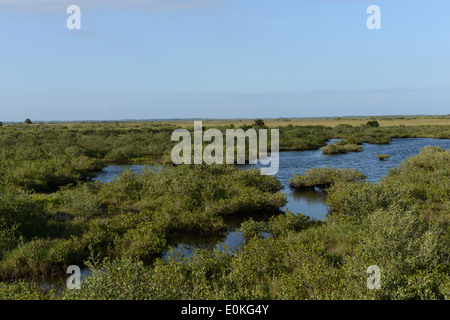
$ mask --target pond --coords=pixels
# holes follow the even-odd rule
[[[368,181],[375,183],[388,173],[390,169],[398,165],[410,156],[418,154],[420,149],[428,145],[440,146],[446,149],[450,149],[450,139],[443,139],[409,138],[407,139],[395,139],[388,145],[363,144],[363,151],[337,155],[323,155],[321,150],[280,152],[280,167],[276,176],[284,187],[288,202],[285,208],[294,213],[302,213],[314,219],[325,219],[328,211],[325,201],[325,194],[322,190],[308,191],[296,191],[289,187],[289,179],[295,174],[303,173],[306,169],[317,167],[351,168],[359,170],[366,175]],[[183,253],[189,255],[197,248],[210,248],[218,246],[224,251],[226,247],[231,250],[244,242],[242,235],[236,231],[242,221],[238,219],[226,220],[227,228],[222,233],[215,236],[206,238],[190,237],[183,237],[171,244],[173,248],[178,249]],[[93,179],[103,183],[110,182],[127,167],[136,173],[141,172],[146,165],[132,164],[134,165],[110,165],[106,167]],[[379,154],[386,154],[391,157],[382,162],[375,156]],[[249,169],[251,165],[239,165],[243,169]],[[339,140],[330,140],[330,144]],[[258,218],[263,219],[268,217],[263,216]],[[252,165],[257,168],[261,165]]]

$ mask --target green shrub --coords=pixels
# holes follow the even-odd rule
[[[112,262],[106,259],[102,264],[96,264],[92,262],[87,262],[91,275],[83,280],[80,290],[65,290],[59,299],[64,300],[72,299],[81,300],[91,299],[94,300],[102,300],[106,299],[111,300],[130,300],[139,299],[141,300],[151,298],[152,280],[149,276],[149,270],[145,268],[142,262],[137,262],[127,259]]]
[[[17,232],[18,226],[16,225],[9,225],[3,221],[1,219],[0,221],[0,260],[3,255],[3,253],[12,249],[16,247],[19,242],[19,236],[20,238],[18,231]]]
[[[259,127],[263,127],[265,124],[263,120],[262,119],[258,119],[254,121],[254,126]]]
[[[380,126],[379,125],[378,121],[374,120],[370,120],[372,121],[368,121],[366,124],[367,128],[368,127],[376,128]]]
[[[251,238],[255,237],[259,238],[262,237],[262,233],[265,229],[265,222],[263,221],[256,221],[251,218],[242,223],[240,228],[239,231],[243,235],[247,242]]]
[[[315,222],[311,221],[310,217],[306,216],[302,214],[295,214],[286,209],[285,214],[276,215],[271,217],[268,222],[267,231],[275,237],[279,237],[285,235],[289,232],[299,232],[315,224]]]
[[[121,246],[125,256],[136,258],[145,258],[150,256],[154,256],[158,254],[163,251],[166,247],[166,241],[163,234],[155,230],[150,223],[142,223],[135,228],[128,231],[120,242],[120,246]]]
[[[332,144],[330,144],[321,148],[323,154],[339,154],[351,152],[357,152],[362,151],[362,147],[356,144],[341,140]]]
[[[429,275],[435,272],[447,253],[442,241],[440,228],[429,224],[424,217],[413,211],[405,211],[396,205],[385,210],[379,210],[367,216],[362,225],[359,244],[356,248],[353,255],[349,257],[343,267],[347,275],[350,287],[355,286],[354,293],[361,295],[355,298],[366,298],[367,288],[364,287],[363,277],[368,278],[363,274],[369,265],[376,265],[380,267],[382,279],[382,290],[376,294],[378,298],[401,299],[423,299],[427,297],[426,291],[434,292],[429,298],[442,298],[443,294],[436,285],[437,281],[428,282],[425,277],[418,283],[418,274]],[[436,273],[433,277],[439,277]]]
[[[0,300],[46,300],[55,298],[55,292],[45,293],[45,289],[30,284],[22,280],[17,282],[11,283],[6,283],[0,282]]]
[[[79,185],[75,188],[69,189],[65,189],[62,194],[63,202],[63,206],[67,208],[68,211],[72,213],[86,218],[95,216],[101,213],[101,201],[97,197],[94,185],[92,184],[85,183]]]
[[[39,202],[33,199],[32,194],[20,192],[7,188],[0,188],[0,222],[4,228],[8,228],[10,230],[9,235],[14,230],[14,234],[18,235],[21,234],[28,237],[41,234],[43,230],[42,230],[48,218],[43,205]]]

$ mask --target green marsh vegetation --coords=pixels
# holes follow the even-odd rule
[[[377,184],[365,182],[357,172],[324,168],[330,172],[292,177],[292,181],[301,188],[315,186],[327,187],[327,201],[332,211],[326,221],[313,221],[297,213],[278,212],[287,203],[280,184],[275,177],[261,176],[257,170],[238,170],[233,165],[193,166],[174,166],[170,164],[171,135],[178,123],[117,123],[3,124],[0,133],[0,298],[35,299],[326,299],[441,299],[450,297],[449,263],[450,223],[450,152],[430,146],[391,172]],[[382,127],[339,125],[335,127],[317,126],[294,126],[288,124],[280,128],[280,150],[305,150],[322,148],[331,139],[345,139],[352,143],[387,143],[394,138],[419,137],[450,138],[450,126]],[[200,250],[186,258],[175,252],[163,260],[161,254],[179,234],[188,233],[201,237],[223,230],[227,216],[245,216],[251,213],[271,212],[273,217],[264,222],[247,218],[240,229],[247,241],[239,250]],[[63,272],[71,264],[86,264],[93,272],[79,291],[64,291],[58,296],[46,292],[31,281],[33,277],[54,272]],[[85,181],[108,163],[131,163],[135,162],[162,165],[159,169],[148,168],[138,175],[127,170],[111,183],[101,184]],[[364,272],[372,264],[379,265],[382,273],[382,290],[368,290],[365,285],[368,275]]]
[[[148,169],[138,175],[127,170],[110,184],[82,183],[51,194],[26,194],[4,188],[1,193],[0,217],[2,222],[0,276],[3,280],[31,275],[36,276],[61,268],[66,264],[82,264],[92,251],[98,257],[127,257],[148,260],[157,257],[178,234],[194,233],[200,236],[218,232],[225,227],[224,220],[227,216],[259,212],[275,212],[286,203],[285,195],[278,192],[282,187],[276,178],[262,175],[256,170],[240,170],[232,166],[166,166],[159,170]]]
[[[354,143],[350,143],[350,142],[344,140],[340,140],[340,141],[333,143],[321,148],[323,154],[341,154],[351,152],[357,152],[362,151],[362,146],[360,146]]]

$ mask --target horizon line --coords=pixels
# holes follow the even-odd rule
[[[197,117],[185,118],[169,118],[147,119],[127,119],[105,120],[32,120],[32,123],[36,124],[69,123],[97,123],[120,122],[151,122],[182,121],[199,121],[206,120],[204,121],[217,120],[252,120],[256,119],[269,120],[296,119],[321,119],[344,118],[356,118],[379,117],[443,117],[450,117],[450,114],[397,114],[395,115],[353,115],[331,116],[318,116],[296,117],[248,117],[226,118],[210,118],[212,117],[204,118]],[[23,124],[25,121],[0,121],[4,124]]]

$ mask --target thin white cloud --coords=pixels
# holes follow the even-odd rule
[[[107,9],[116,8],[134,8],[154,10],[175,10],[198,9],[207,8],[224,4],[229,1],[223,0],[0,0],[0,9],[9,9],[19,11],[48,11],[63,10],[70,5],[77,5],[81,7],[98,7]]]

